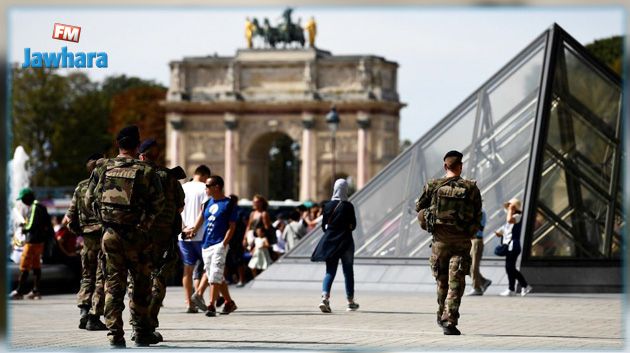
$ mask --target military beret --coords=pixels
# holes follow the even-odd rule
[[[93,154],[89,156],[86,160],[86,163],[91,161],[95,161],[100,159],[105,157],[104,156],[102,153],[93,153]]]
[[[120,130],[116,138],[119,143],[123,140],[138,141],[140,140],[140,136],[138,127],[134,125],[132,125],[124,128]]]
[[[458,151],[452,150],[446,153],[448,154],[445,155],[443,160],[445,161],[447,158],[452,157],[457,157],[460,159],[464,158],[463,157],[463,154]]]
[[[142,153],[144,153],[152,147],[155,146],[157,146],[157,143],[155,139],[151,138],[144,140],[141,144],[139,148],[139,152]]]

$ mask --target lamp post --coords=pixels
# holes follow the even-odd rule
[[[331,132],[331,142],[332,164],[332,178],[331,176],[332,182],[331,187],[334,187],[336,172],[336,163],[335,156],[336,144],[335,137],[340,121],[340,119],[335,106],[332,106],[330,111],[326,117],[326,122]]]
[[[301,146],[298,142],[294,142],[291,144],[291,148],[294,158],[294,176],[293,180],[295,189],[295,200],[299,200],[300,199],[299,194],[300,189],[299,187],[299,183],[300,177],[299,179],[300,163],[300,150]]]

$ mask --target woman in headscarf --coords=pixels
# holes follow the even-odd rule
[[[332,283],[336,274],[339,261],[341,259],[345,280],[345,286],[348,304],[347,311],[353,311],[359,309],[359,304],[354,301],[354,276],[353,271],[354,249],[354,243],[351,232],[356,228],[356,219],[353,205],[348,200],[348,185],[345,179],[337,179],[334,185],[334,190],[331,200],[325,204],[323,211],[322,229],[324,233],[311,257],[311,261],[326,261],[326,273],[323,281],[322,300],[319,306],[320,310],[325,313],[331,313],[329,300]]]

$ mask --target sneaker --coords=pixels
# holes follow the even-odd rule
[[[532,291],[533,287],[529,285],[525,286],[527,287],[521,288],[521,296],[525,296]]]
[[[487,289],[492,283],[492,281],[488,279],[486,279],[482,287],[482,292],[484,292],[484,294]]]
[[[32,291],[26,295],[27,300],[28,299],[35,300],[40,300],[42,298],[40,293]]]
[[[225,302],[225,298],[221,296],[219,297],[218,297],[216,302],[215,305],[217,308],[222,306]]]
[[[126,348],[126,343],[124,337],[120,337],[118,338],[114,338],[110,339],[110,346],[113,348]]]
[[[360,305],[357,303],[353,301],[349,303],[348,303],[346,311],[355,311],[359,309]]]
[[[465,295],[468,296],[482,296],[484,292],[482,290],[478,290],[474,288],[473,288]]]
[[[186,313],[198,313],[199,311],[197,307],[193,303],[193,305],[188,307],[186,311]]]
[[[461,335],[461,332],[453,325],[449,325],[447,326],[443,326],[443,331],[444,335]]]
[[[194,293],[191,297],[190,299],[191,303],[195,305],[199,310],[205,311],[207,307],[207,306],[202,296],[201,296],[196,293]]]
[[[242,282],[238,282],[236,285],[236,287],[240,288],[243,287],[244,287],[244,283]]]
[[[13,291],[12,291],[9,297],[12,300],[22,300],[23,298],[24,297],[15,290]]]
[[[234,301],[232,299],[232,301],[225,303],[223,309],[220,314],[225,315],[229,314],[237,309],[237,307]]]
[[[80,307],[80,322],[78,328],[81,329],[86,329],[87,321],[88,323],[89,313],[89,309],[85,307]]]
[[[322,299],[322,301],[319,305],[319,309],[324,313],[331,313],[331,309],[330,307],[329,300],[327,299]]]
[[[213,306],[207,306],[206,313],[204,314],[208,317],[215,317],[216,315],[216,308]]]
[[[94,315],[89,315],[86,325],[85,329],[89,331],[103,331],[108,330],[106,326],[103,322],[101,322],[98,316]]]
[[[506,297],[511,296],[515,296],[516,294],[516,292],[509,289],[507,289],[498,295]]]

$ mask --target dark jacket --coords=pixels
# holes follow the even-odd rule
[[[352,232],[356,227],[356,219],[353,204],[347,201],[328,201],[325,205],[323,210],[322,229],[324,233],[313,253],[311,257],[311,261],[324,261],[331,259],[340,258],[343,253],[350,247],[354,247],[354,242],[352,236]],[[337,208],[338,202],[342,203]]]
[[[51,223],[50,217],[45,206],[41,205],[36,200],[31,206],[29,214],[25,224],[23,228],[23,232],[25,236],[25,243],[44,243],[50,240],[54,236],[54,232]]]

